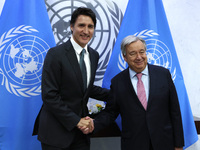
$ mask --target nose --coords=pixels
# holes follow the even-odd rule
[[[83,33],[87,33],[85,34],[89,33],[89,30],[87,26],[86,26],[83,31],[85,32]]]
[[[141,59],[142,57],[143,56],[139,53],[137,53],[136,57],[137,59]]]

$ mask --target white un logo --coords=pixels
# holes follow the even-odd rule
[[[23,85],[34,85],[41,82],[41,75],[43,62],[45,57],[48,46],[41,38],[31,35],[25,35],[17,38],[13,41],[10,44],[6,50],[4,54],[3,60],[4,66],[6,73],[9,77],[11,79],[17,83]]]
[[[167,46],[161,41],[156,39],[148,39],[146,40],[147,50],[147,54],[148,62],[151,64],[162,66],[169,69],[170,71],[172,67],[172,58],[171,53]]]
[[[42,70],[43,62],[47,52],[50,48],[48,44],[44,40],[32,33],[38,31],[30,26],[25,26],[23,25],[16,28],[14,28],[5,33],[1,37],[2,41],[0,43],[0,54],[1,60],[3,65],[0,66],[0,72],[3,76],[2,83],[10,93],[14,94],[18,96],[22,96],[27,97],[40,95],[41,91],[41,82]]]

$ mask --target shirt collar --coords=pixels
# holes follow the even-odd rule
[[[80,44],[77,44],[73,38],[73,35],[70,39],[71,42],[74,49],[75,49],[76,53],[80,54],[83,48],[79,45]],[[87,44],[84,48],[86,50],[86,54],[88,51],[87,46]]]
[[[149,74],[148,69],[148,65],[146,65],[145,69],[141,72],[143,75],[147,75],[148,77]],[[129,69],[129,73],[131,78],[133,78],[137,73],[133,70],[130,68]]]

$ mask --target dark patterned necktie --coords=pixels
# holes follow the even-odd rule
[[[86,51],[84,48],[80,54],[80,67],[82,74],[84,88],[84,92],[86,90],[87,86],[87,73],[84,59],[84,55]]]

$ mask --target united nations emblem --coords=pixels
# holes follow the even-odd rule
[[[71,15],[74,10],[79,7],[86,7],[92,9],[95,14],[96,14],[97,22],[96,28],[93,37],[89,43],[90,46],[94,49],[98,51],[100,55],[100,58],[95,81],[99,81],[102,80],[112,51],[120,26],[123,16],[122,12],[114,2],[112,2],[108,3],[107,1],[87,0],[61,0],[54,2],[50,1],[46,1],[47,10],[48,12],[53,31],[54,35],[57,45],[58,45],[66,41],[71,37],[70,24]]]
[[[21,25],[21,26],[13,28],[6,32],[1,36],[0,43],[0,59],[2,64],[0,70],[0,74],[2,74],[2,80],[1,84],[4,85],[9,92],[18,96],[22,96],[27,97],[41,95],[41,80],[42,68],[44,59],[47,52],[50,47],[44,40],[32,33],[38,32],[37,30],[30,26]]]
[[[166,44],[159,40],[155,38],[155,39],[152,37],[160,35],[152,30],[145,30],[136,33],[133,35],[141,37],[146,40],[147,52],[148,63],[155,65],[161,66],[166,68],[169,69],[172,75],[172,79],[175,80],[176,76],[176,68],[173,68],[172,65],[172,56],[170,51]],[[127,66],[126,62],[123,59],[123,57],[121,53],[119,57],[118,67],[121,71],[124,70]]]

